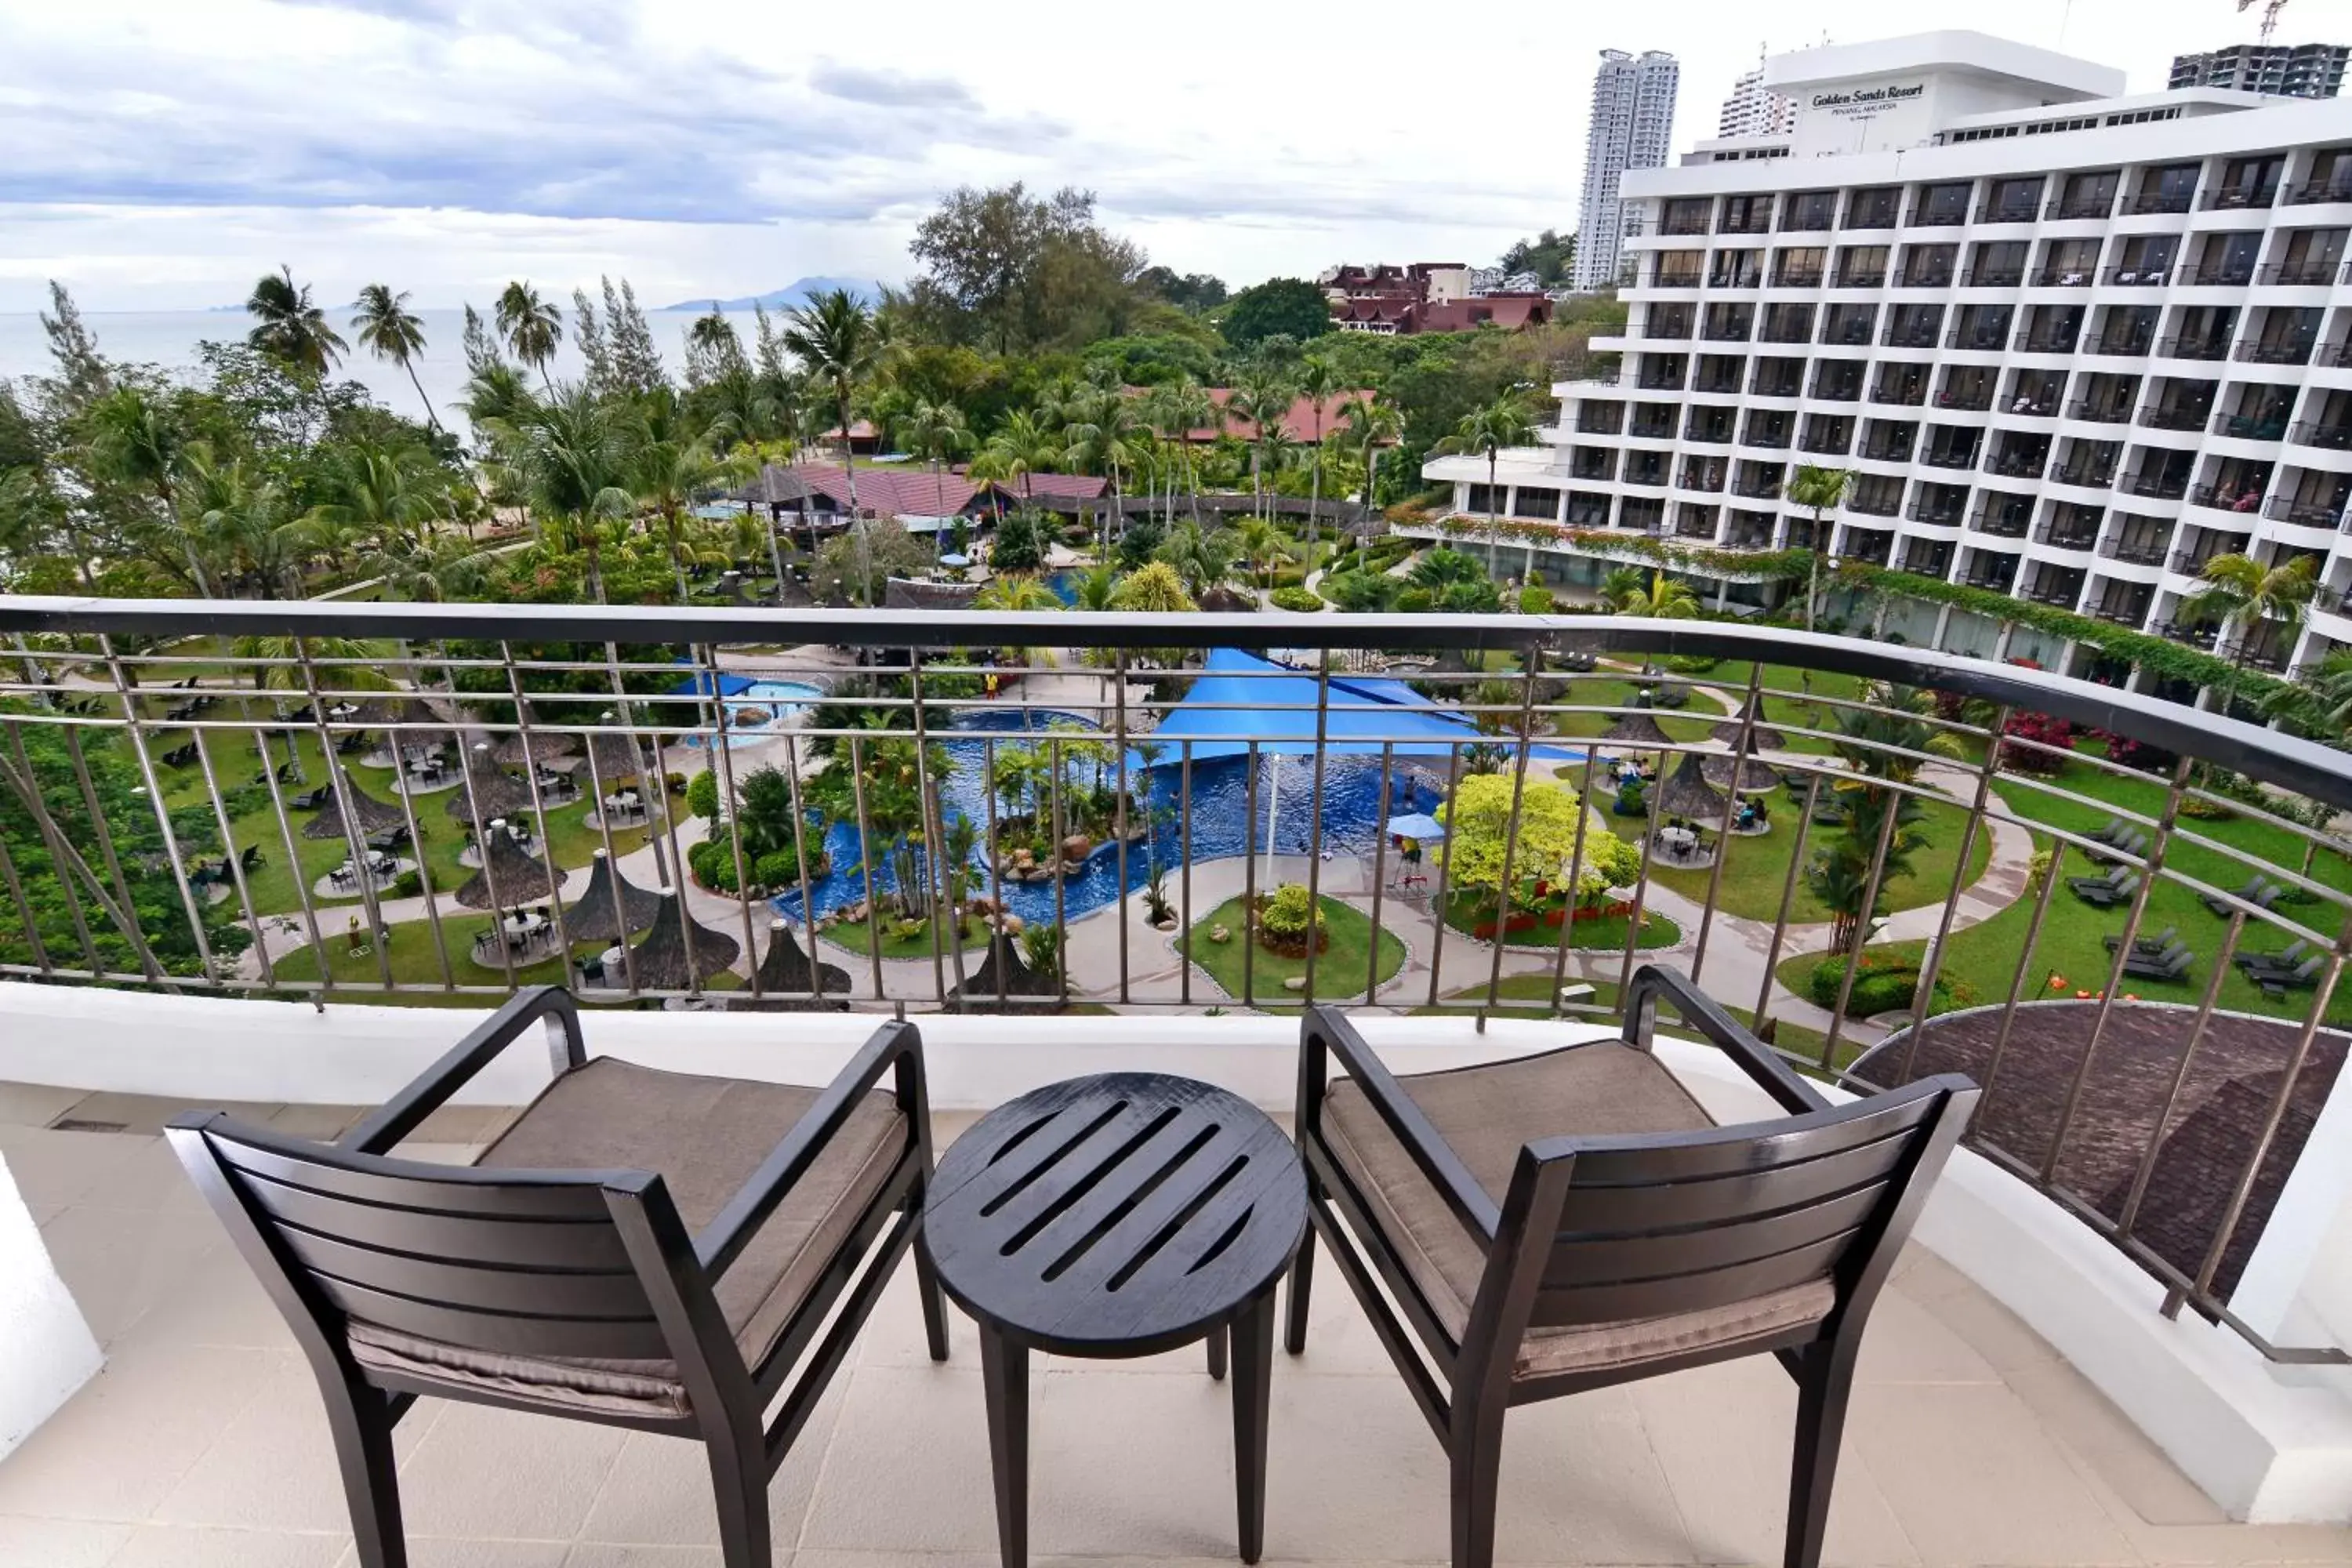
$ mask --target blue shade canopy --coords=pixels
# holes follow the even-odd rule
[[[1391,837],[1435,841],[1444,840],[1446,829],[1433,816],[1423,813],[1412,813],[1391,817],[1385,823],[1385,832]]]
[[[1183,742],[1191,742],[1193,761],[1244,754],[1254,740],[1261,754],[1310,755],[1316,751],[1318,679],[1235,648],[1211,649],[1206,667],[1180,703],[1169,710],[1151,737],[1160,764],[1175,764]],[[1328,752],[1378,755],[1389,744],[1397,756],[1446,756],[1455,745],[1487,740],[1464,715],[1424,699],[1403,681],[1384,678],[1346,677],[1330,679],[1323,742]],[[1534,756],[1557,761],[1577,760],[1582,753],[1541,744],[1533,747]],[[1147,766],[1140,757],[1130,754],[1130,766]]]
[[[970,564],[969,557],[961,553],[949,553],[940,557],[940,564],[950,567],[964,567]]]
[[[729,672],[700,671],[677,683],[671,689],[674,695],[716,696],[725,698],[740,695],[754,685],[754,678]]]

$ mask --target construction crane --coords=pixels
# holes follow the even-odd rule
[[[2288,0],[2265,0],[2259,37],[2260,43],[2266,45],[2270,43],[2275,31],[2279,16]],[[2236,8],[2242,14],[2251,8],[2256,0],[2236,0]]]

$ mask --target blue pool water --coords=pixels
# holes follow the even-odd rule
[[[1080,574],[1068,570],[1053,572],[1044,579],[1045,584],[1066,607],[1073,607],[1076,603],[1076,580]]]
[[[1268,820],[1275,819],[1275,853],[1305,854],[1309,847],[1314,791],[1311,758],[1263,756],[1257,761],[1256,819],[1248,820],[1248,758],[1237,756],[1196,762],[1192,770],[1191,848],[1196,861],[1267,851]],[[1326,758],[1323,788],[1323,843],[1338,855],[1370,855],[1384,825],[1379,757],[1332,755]],[[1150,840],[1128,847],[1126,890],[1142,888],[1155,861],[1169,871],[1172,897],[1182,854],[1181,769],[1165,765],[1129,777],[1130,788],[1147,798],[1160,816]],[[952,738],[941,742],[955,767],[940,790],[943,811],[986,824],[986,740]],[[866,891],[854,823],[834,827],[825,843],[835,871],[810,889],[817,915],[858,902]],[[1091,853],[1085,872],[1061,883],[1065,918],[1075,919],[1113,901],[1120,892],[1118,847],[1106,845]],[[1099,726],[1074,715],[999,708],[960,715],[955,729],[967,734],[1040,731],[1055,723],[1098,732]],[[1432,810],[1440,803],[1443,782],[1422,771],[1400,765],[1391,771],[1387,815]],[[1024,921],[1051,922],[1055,913],[1055,884],[1006,884],[1003,890],[1006,905]],[[773,900],[778,912],[792,920],[800,918],[800,894],[795,889]],[[894,889],[897,879],[878,857],[873,869],[876,890]],[[1092,763],[1066,763],[1072,784],[1092,784]],[[975,889],[983,895],[992,890],[983,858]]]
[[[730,748],[763,739],[769,731],[805,711],[811,701],[824,695],[821,688],[797,681],[753,680],[738,692],[721,699],[727,717],[727,743]],[[707,747],[709,736],[698,735],[688,739],[689,747]]]

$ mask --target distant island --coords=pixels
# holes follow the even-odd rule
[[[870,305],[877,300],[877,288],[871,283],[851,279],[817,276],[801,278],[781,289],[757,295],[723,299],[696,298],[658,308],[667,311],[706,311],[715,307],[721,310],[749,310],[758,306],[771,310],[788,310],[803,306],[816,295],[836,289],[846,289],[853,297]]]

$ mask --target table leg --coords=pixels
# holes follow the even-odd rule
[[[1221,1325],[1210,1331],[1205,1342],[1208,1372],[1213,1380],[1223,1381],[1227,1374],[1228,1356],[1228,1339],[1226,1327]]]
[[[1256,1563],[1262,1552],[1265,1520],[1270,1385],[1276,1332],[1275,1289],[1272,1286],[1242,1309],[1231,1323],[1239,1548],[1243,1562]]]
[[[979,1330],[1002,1568],[1025,1568],[1029,1397],[1027,1346],[1008,1340],[1001,1331],[983,1322]]]

